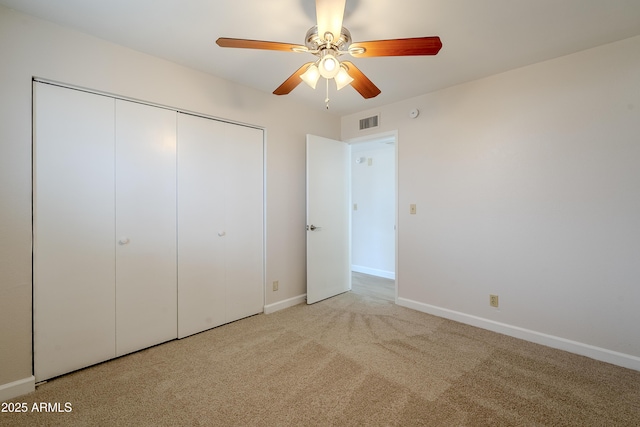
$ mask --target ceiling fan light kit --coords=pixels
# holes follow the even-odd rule
[[[434,55],[438,53],[442,46],[440,38],[436,36],[372,41],[353,43],[350,32],[342,26],[346,0],[316,0],[316,11],[317,25],[308,30],[304,46],[286,43],[230,38],[220,38],[215,42],[221,47],[288,51],[298,53],[310,53],[319,58],[314,62],[305,64],[295,72],[272,93],[279,95],[284,95],[289,93],[303,81],[315,90],[320,77],[327,79],[327,96],[325,100],[328,109],[328,81],[334,79],[338,91],[349,84],[366,99],[375,97],[382,92],[352,63],[338,60],[340,56],[348,54],[356,58],[363,57]]]

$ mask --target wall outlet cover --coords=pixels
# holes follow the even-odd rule
[[[499,305],[499,299],[498,295],[490,295],[490,306],[494,307],[498,307]]]

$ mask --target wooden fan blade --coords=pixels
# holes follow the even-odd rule
[[[293,44],[268,41],[266,41],[229,38],[219,38],[215,41],[220,47],[229,48],[236,48],[259,49],[265,50],[288,51],[300,52],[301,51],[306,51],[309,49],[305,46]]]
[[[372,98],[380,94],[381,90],[372,83],[354,64],[348,61],[342,61],[341,64],[345,65],[347,69],[349,75],[354,79],[351,83],[351,86],[357,91],[366,99]]]
[[[403,56],[422,55],[436,55],[443,46],[439,37],[435,36],[433,37],[407,38],[401,39],[382,40],[352,43],[349,49],[362,48],[366,50],[362,53],[352,53],[352,56],[357,57]]]
[[[319,37],[324,40],[324,36],[327,32],[332,33],[334,40],[339,38],[342,31],[342,24],[345,10],[346,0],[316,0],[316,13],[318,32]]]
[[[272,93],[278,95],[284,95],[288,94],[299,85],[303,81],[300,77],[307,69],[314,62],[310,62],[303,65],[286,80]]]

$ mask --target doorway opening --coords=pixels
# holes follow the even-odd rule
[[[372,292],[395,301],[397,297],[396,277],[397,257],[396,253],[397,181],[397,131],[350,140],[351,174],[351,264],[353,288],[355,292]]]

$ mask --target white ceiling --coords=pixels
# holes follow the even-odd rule
[[[390,103],[461,83],[630,37],[640,34],[640,0],[348,0],[343,25],[350,30],[354,41],[439,35],[444,45],[438,56],[366,58],[351,59],[383,92],[377,97],[366,101],[350,87],[337,92],[331,87],[331,113],[343,115]],[[0,4],[51,21],[263,91],[270,93],[302,64],[314,58],[310,54],[240,49],[222,49],[214,43],[219,36],[303,44],[306,31],[315,24],[315,0],[0,0]],[[319,83],[315,91],[303,83],[287,96],[324,111],[325,86]]]

